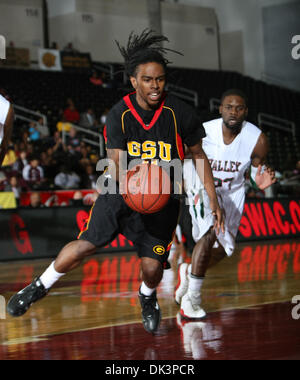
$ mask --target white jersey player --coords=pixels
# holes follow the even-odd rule
[[[246,96],[240,90],[228,90],[222,97],[220,109],[221,118],[203,124],[207,135],[203,140],[203,149],[207,156],[212,168],[218,200],[225,217],[225,232],[217,231],[214,227],[215,219],[210,207],[210,203],[202,183],[197,175],[194,163],[189,159],[184,166],[184,174],[185,190],[188,197],[190,214],[192,219],[193,237],[196,243],[192,258],[192,265],[188,268],[188,264],[182,264],[179,268],[179,280],[175,295],[176,302],[181,304],[181,315],[190,318],[202,318],[207,314],[201,307],[201,289],[204,277],[212,257],[212,248],[217,245],[219,257],[231,256],[235,247],[235,241],[243,211],[245,199],[245,172],[251,166],[251,180],[259,189],[264,190],[275,182],[275,173],[269,168],[263,166],[268,150],[267,137],[254,125],[244,120],[248,113]]]
[[[6,98],[1,95],[0,96],[0,167],[6,154],[7,149],[11,135],[13,124],[13,119],[14,119],[12,107],[10,103]]]

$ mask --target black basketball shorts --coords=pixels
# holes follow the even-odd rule
[[[178,199],[171,197],[167,205],[159,212],[152,214],[141,214],[134,211],[127,206],[120,194],[113,195],[109,194],[104,195],[100,194],[92,208],[89,218],[83,230],[77,239],[85,240],[100,248],[105,246],[115,239],[120,233],[133,243],[140,258],[145,257],[149,257],[157,260],[167,267],[167,261],[172,243],[175,230],[179,219],[180,203]]]

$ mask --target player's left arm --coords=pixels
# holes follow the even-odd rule
[[[250,174],[251,184],[261,190],[264,190],[269,187],[276,182],[275,171],[270,167],[266,163],[266,157],[268,153],[269,149],[269,145],[268,140],[265,134],[261,133],[259,137],[256,145],[252,152],[251,159],[251,170]]]
[[[12,106],[11,104],[4,124],[4,130],[3,139],[0,146],[0,166],[1,166],[7,151],[8,146],[11,139],[12,132],[14,120],[14,111]]]

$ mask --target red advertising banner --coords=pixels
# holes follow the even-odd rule
[[[238,236],[237,241],[261,240],[291,237],[300,237],[300,203],[298,199],[284,199],[269,199],[250,201],[248,200],[245,205]]]
[[[44,207],[39,209],[23,208],[0,211],[0,261],[4,260],[27,259],[46,257],[56,257],[64,245],[76,239],[89,216],[90,207]],[[242,242],[257,240],[264,241],[272,239],[293,238],[300,238],[300,203],[298,199],[279,199],[277,200],[260,200],[248,201],[245,205],[244,213],[242,218],[237,241]],[[120,234],[112,243],[97,252],[124,251],[134,250],[133,244]],[[262,255],[257,253],[258,257]]]

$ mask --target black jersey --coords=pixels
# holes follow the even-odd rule
[[[128,152],[128,161],[133,159],[152,160],[160,160],[168,162],[174,159],[184,160],[184,143],[188,146],[196,145],[201,139],[205,137],[205,131],[194,109],[176,97],[167,93],[164,94],[159,108],[155,110],[147,111],[141,108],[136,101],[136,96],[135,92],[126,96],[111,109],[107,117],[106,123],[107,145],[107,149],[120,149]]]

